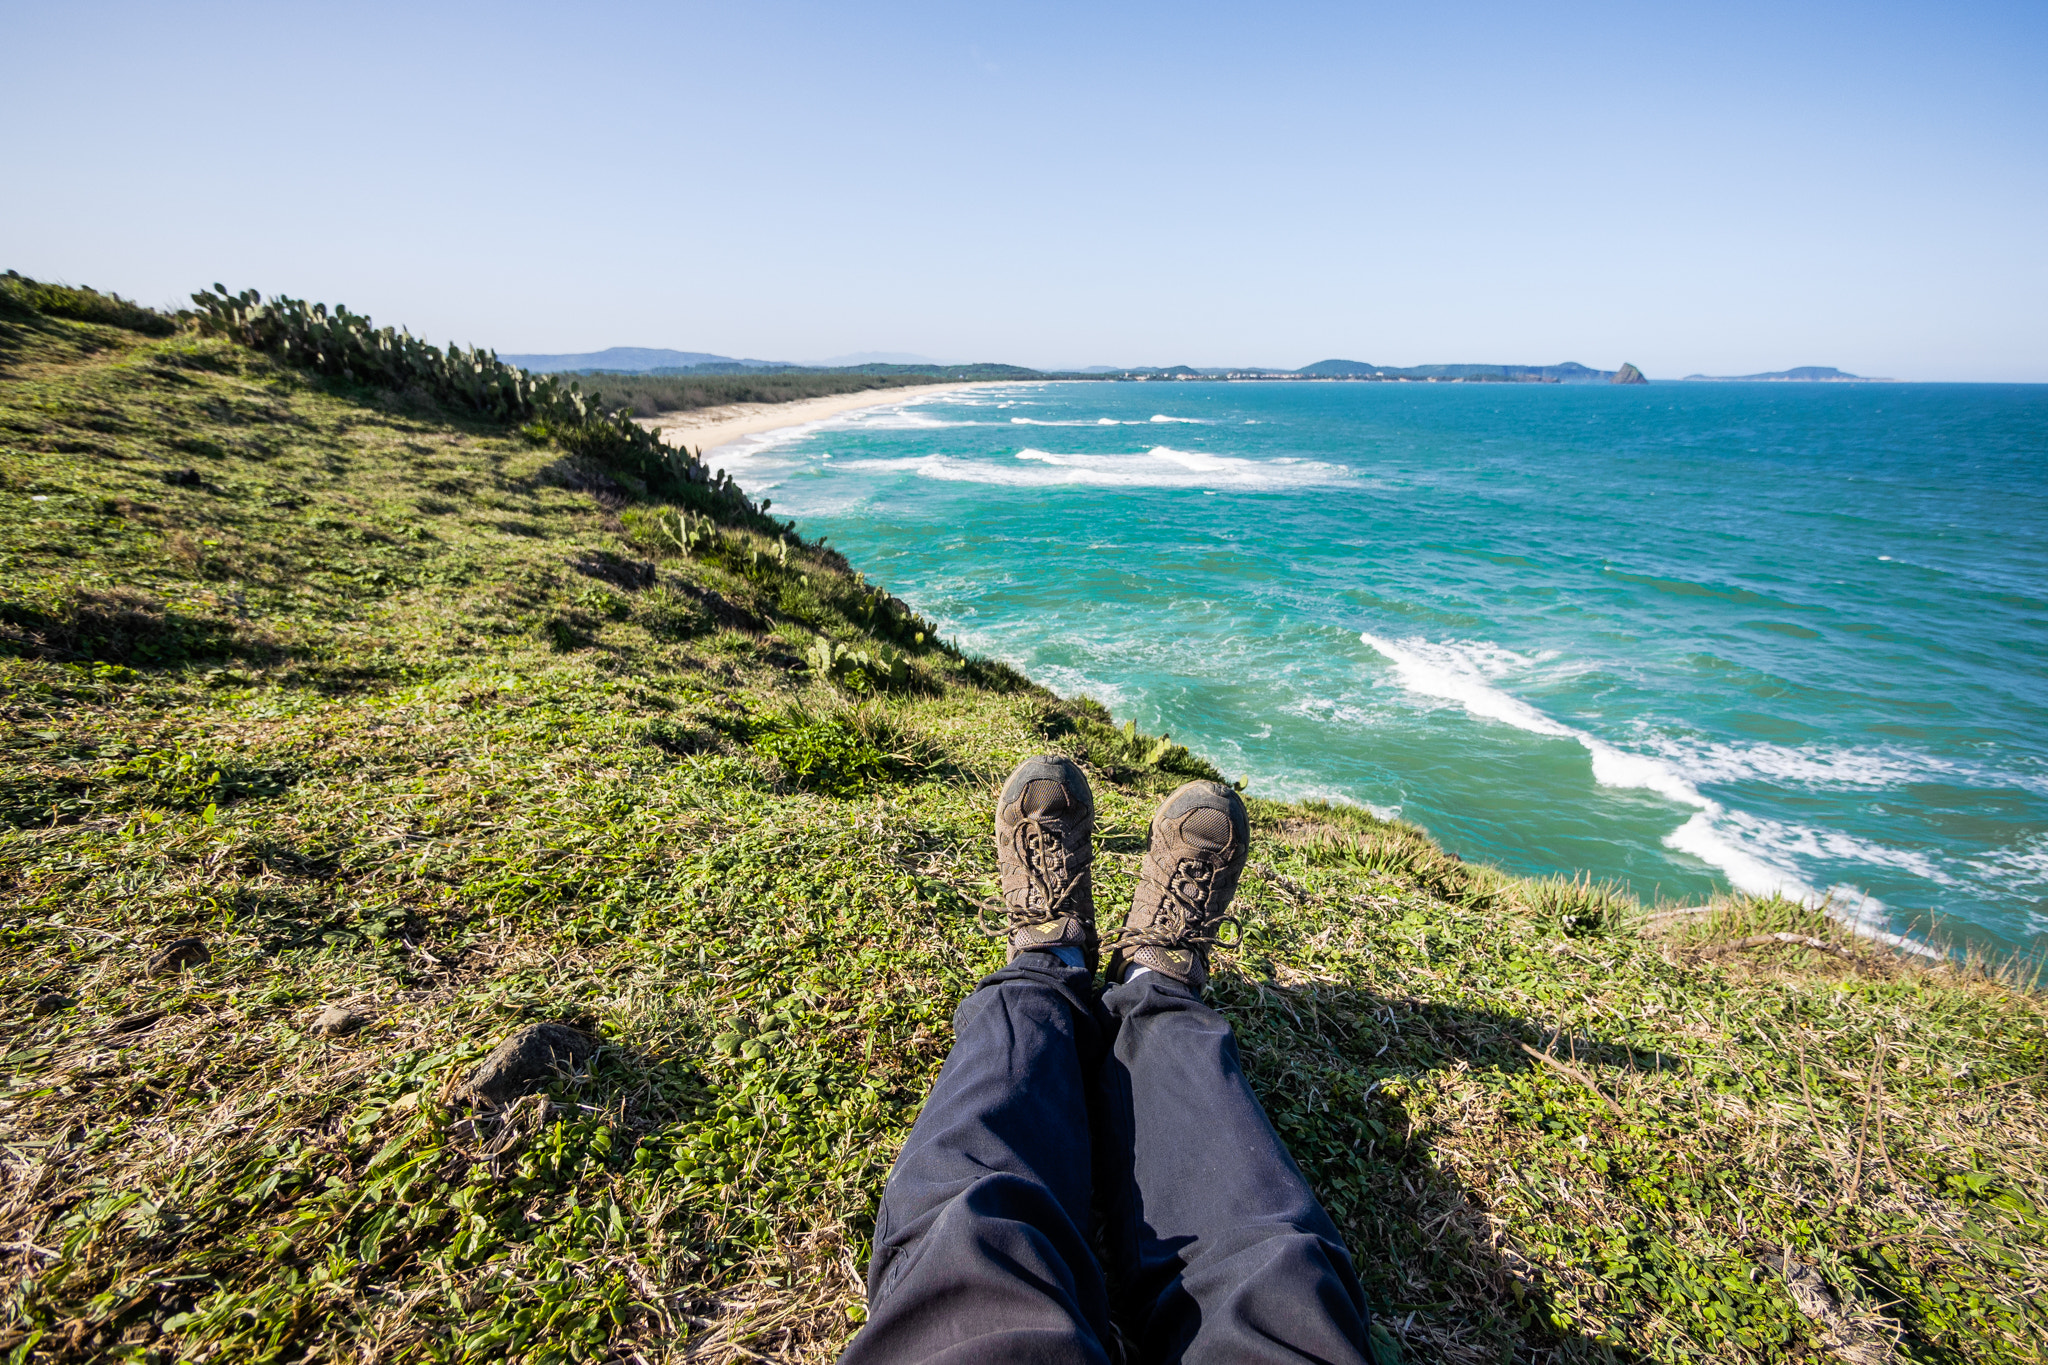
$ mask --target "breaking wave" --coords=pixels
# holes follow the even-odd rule
[[[1897,868],[1942,884],[1952,880],[1924,855],[1872,844],[1841,833],[1769,820],[1726,806],[1702,793],[1688,774],[1663,757],[1630,752],[1548,716],[1496,686],[1495,679],[1542,661],[1482,642],[1395,641],[1364,631],[1360,640],[1392,664],[1398,685],[1410,693],[1456,703],[1470,715],[1536,734],[1573,740],[1589,753],[1595,783],[1608,788],[1647,790],[1696,811],[1664,840],[1665,846],[1691,855],[1720,870],[1735,889],[1758,896],[1778,895],[1829,911],[1860,932],[1922,952],[1929,951],[1883,929],[1889,918],[1884,904],[1845,884],[1816,889],[1790,862],[1799,857]]]
[[[912,473],[930,479],[1020,487],[1086,484],[1104,486],[1143,487],[1228,488],[1243,491],[1265,491],[1337,483],[1350,479],[1352,473],[1343,466],[1296,460],[1250,460],[1158,446],[1139,454],[1077,454],[1028,449],[1015,452],[1014,463],[934,454],[890,459],[853,459],[835,462],[835,469]]]

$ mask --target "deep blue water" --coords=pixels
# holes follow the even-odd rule
[[[1417,821],[1457,853],[1526,873],[1584,871],[1666,900],[1696,901],[1718,886],[1822,897],[1875,927],[1997,946],[2034,946],[2048,919],[2048,386],[1655,384],[1646,387],[1153,382],[990,386],[727,446],[715,459],[809,534],[822,534],[969,649],[1004,659],[1063,693],[1086,693],[1204,753],[1256,793],[1352,800]]]

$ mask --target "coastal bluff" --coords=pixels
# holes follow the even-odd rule
[[[423,346],[408,384],[320,371],[306,339],[336,311],[266,312],[235,336],[97,292],[0,280],[0,911],[6,1071],[0,1074],[0,1353],[26,1361],[318,1359],[832,1361],[859,1324],[877,1196],[951,1042],[951,1011],[1003,952],[977,925],[995,895],[991,794],[1017,759],[1055,749],[1086,765],[1099,802],[1096,897],[1105,921],[1129,902],[1158,795],[1216,768],[1199,752],[958,648],[903,599],[733,486],[556,389],[534,417],[529,380]],[[2048,1009],[2012,964],[1914,961],[1803,905],[1735,896],[1664,906],[1573,877],[1522,878],[1452,856],[1419,828],[1351,806],[1252,795],[1253,855],[1211,987],[1275,1126],[1349,1242],[1376,1312],[1376,1360],[2005,1361],[2048,1355]]]

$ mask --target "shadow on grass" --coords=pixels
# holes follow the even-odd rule
[[[1411,1360],[1633,1362],[1642,1356],[1559,1325],[1570,1321],[1529,1263],[1497,1233],[1482,1205],[1442,1158],[1431,1125],[1407,1105],[1408,1082],[1442,1070],[1527,1074],[1555,1070],[1528,1051],[1537,1048],[1590,1080],[1606,1069],[1671,1070],[1682,1065],[1676,1058],[1611,1041],[1557,1033],[1518,1016],[1321,983],[1291,987],[1245,975],[1227,973],[1213,981],[1208,995],[1237,1031],[1247,1072],[1277,1130],[1345,1235],[1377,1319]],[[1589,1096],[1588,1106],[1557,1115],[1555,1122],[1573,1125],[1605,1103]]]
[[[146,593],[124,587],[102,590],[72,587],[46,601],[0,601],[0,651],[60,662],[94,661],[145,668],[169,668],[187,661],[245,655],[266,656],[275,651],[243,637],[233,622],[179,613]]]

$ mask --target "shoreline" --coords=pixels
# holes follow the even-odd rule
[[[693,449],[701,458],[750,436],[824,420],[848,412],[918,400],[942,393],[1016,381],[988,380],[940,383],[865,390],[781,403],[743,403],[661,414],[655,417],[633,419],[643,428],[654,432],[664,443]]]

